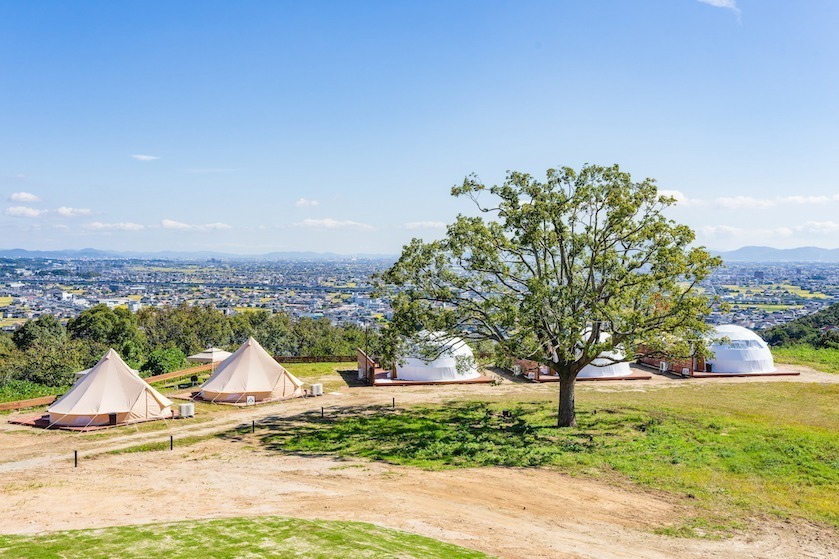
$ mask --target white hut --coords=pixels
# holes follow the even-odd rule
[[[269,401],[300,396],[303,382],[290,373],[268,354],[252,336],[235,352],[221,363],[218,368],[201,387],[200,396],[204,400],[233,403],[246,403],[251,396],[254,402]]]
[[[632,375],[633,373],[628,362],[624,361],[625,355],[621,352],[617,350],[607,352],[603,352],[589,364],[587,365],[578,373],[577,378],[603,378],[624,377]]]
[[[171,417],[170,401],[147,383],[133,370],[126,364],[114,350],[110,349],[97,364],[79,379],[67,393],[47,408],[51,425],[82,427],[115,424]]]
[[[743,327],[735,325],[720,325],[715,328],[709,348],[713,355],[706,360],[706,364],[710,366],[710,373],[769,373],[775,371],[774,361],[767,343],[754,332]],[[727,342],[720,341],[719,338],[727,338]]]
[[[406,357],[396,365],[396,374],[392,376],[399,380],[432,382],[447,381],[461,381],[480,377],[472,349],[460,337],[452,337],[439,341],[439,354],[429,361],[417,356]],[[436,342],[432,341],[432,345]]]

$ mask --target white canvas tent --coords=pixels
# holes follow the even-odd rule
[[[632,371],[628,362],[624,361],[625,355],[620,348],[615,348],[610,351],[601,352],[591,363],[587,365],[578,373],[577,378],[602,378],[623,377],[632,375]],[[604,343],[610,340],[611,334],[607,332],[601,332],[599,336],[599,343]],[[583,333],[584,338],[591,335],[591,329],[586,329]]]
[[[715,328],[711,338],[718,341],[712,341],[709,347],[714,356],[706,359],[706,363],[710,365],[710,373],[769,373],[775,371],[774,361],[767,343],[755,333],[743,327],[735,325],[720,325]],[[719,338],[727,338],[729,342],[721,342]]]
[[[201,387],[200,398],[210,401],[241,403],[247,402],[249,395],[257,402],[274,400],[299,396],[303,383],[278,363],[251,337],[235,352],[220,364],[218,368]]]
[[[210,363],[218,363],[223,361],[232,355],[231,353],[221,349],[213,347],[210,347],[205,350],[197,354],[187,357],[187,361],[193,362]]]
[[[440,342],[439,356],[429,361],[416,356],[405,358],[402,363],[398,363],[396,378],[400,380],[421,381],[444,381],[465,380],[480,377],[481,375],[477,368],[472,350],[461,338],[453,337]]]
[[[68,392],[48,408],[50,425],[84,427],[145,420],[166,418],[172,415],[170,407],[173,403],[153,388],[125,363],[114,350],[110,349],[99,362],[78,380]]]

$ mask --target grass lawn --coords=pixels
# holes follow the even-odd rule
[[[771,351],[776,362],[783,363],[806,365],[818,370],[830,373],[839,373],[839,349],[825,348],[818,348],[805,344],[799,344],[790,346],[776,347],[772,347]]]
[[[322,383],[325,393],[342,389],[348,387],[348,381],[354,383],[357,378],[357,364],[354,362],[342,362],[340,363],[288,363],[282,365],[291,373],[307,384],[316,383]]]
[[[578,429],[555,429],[555,401],[544,399],[504,399],[493,402],[451,402],[443,406],[417,407],[401,410],[364,410],[336,419],[313,414],[300,421],[281,422],[263,427],[262,443],[271,450],[359,456],[430,469],[483,466],[550,467],[566,473],[604,480],[619,485],[644,487],[674,495],[695,512],[667,534],[720,536],[747,524],[745,519],[754,515],[801,518],[839,527],[839,405],[839,385],[776,383],[711,385],[706,383],[638,392],[578,389]],[[512,417],[504,417],[501,410],[509,410]]]
[[[447,559],[477,559],[490,557],[485,554],[416,535],[357,522],[314,521],[277,517],[256,517],[197,521],[60,532],[34,536],[0,536],[0,559],[10,558],[45,559],[50,558],[119,559],[156,559],[162,557],[169,559],[192,559],[196,557],[210,557],[214,559],[263,558],[283,559],[287,558],[406,559],[434,558]]]

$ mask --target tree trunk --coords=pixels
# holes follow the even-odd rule
[[[575,411],[575,383],[576,375],[567,370],[559,370],[559,385],[560,391],[557,424],[558,427],[577,427]]]

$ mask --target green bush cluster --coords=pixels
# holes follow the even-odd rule
[[[50,387],[63,387],[72,384],[74,373],[93,366],[109,348],[115,349],[127,363],[147,376],[178,370],[186,366],[186,356],[212,346],[233,351],[250,336],[255,337],[269,353],[276,355],[352,355],[356,347],[363,346],[376,334],[355,325],[334,325],[327,319],[302,318],[295,320],[283,313],[272,314],[262,309],[229,316],[214,308],[206,306],[146,307],[135,313],[123,308],[112,309],[104,305],[98,305],[84,311],[65,325],[52,315],[45,315],[28,321],[10,335],[0,336],[0,388],[15,386],[10,381],[22,381]],[[9,399],[19,399],[7,388]]]

